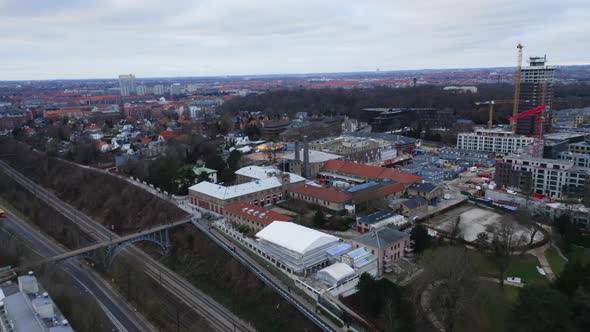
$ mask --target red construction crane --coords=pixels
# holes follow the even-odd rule
[[[542,105],[535,108],[523,112],[511,117],[510,120],[515,124],[517,120],[531,116],[536,116],[534,128],[534,139],[532,155],[536,158],[540,157],[540,150],[542,138],[543,125],[544,119],[544,110],[546,109],[546,105]]]

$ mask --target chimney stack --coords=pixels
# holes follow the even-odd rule
[[[305,136],[303,137],[304,141],[304,150],[303,163],[303,167],[302,176],[306,178],[308,178],[310,174],[309,163],[309,145],[308,138],[309,137]]]
[[[294,144],[295,148],[294,146],[295,155],[294,153],[295,161],[300,161],[300,149],[299,142],[295,142]]]

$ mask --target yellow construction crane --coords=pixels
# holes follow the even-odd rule
[[[516,71],[515,82],[514,104],[513,107],[513,117],[517,115],[519,110],[520,90],[521,73],[522,63],[522,50],[524,46],[520,42],[517,46],[518,51],[518,55]],[[512,124],[512,131],[516,133],[516,121],[513,120],[511,124]]]
[[[493,109],[495,104],[512,104],[514,100],[490,100],[492,101],[487,101],[477,102],[474,104],[479,105],[489,105],[489,113],[488,128],[491,129],[493,128]]]

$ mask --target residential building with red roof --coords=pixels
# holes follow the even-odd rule
[[[372,181],[390,179],[408,186],[413,183],[421,181],[421,177],[411,173],[397,169],[374,166],[340,160],[330,160],[325,163],[321,174],[325,177],[337,178],[345,180],[368,181]]]
[[[339,191],[335,189],[305,184],[293,188],[290,193],[291,198],[303,201],[307,203],[319,206],[326,209],[339,212],[345,210],[345,205],[351,201],[353,197],[351,194]]]
[[[162,132],[158,138],[158,140],[162,141],[165,140],[169,140],[169,139],[177,136],[177,134],[173,131],[167,130],[163,132]]]
[[[274,221],[293,221],[292,217],[252,204],[245,202],[239,202],[237,203],[226,206],[224,210],[224,216],[226,221],[234,224],[247,226],[256,233]]]

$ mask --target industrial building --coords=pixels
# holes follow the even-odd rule
[[[318,174],[326,161],[344,158],[342,156],[325,152],[313,150],[307,150],[308,166],[308,171],[307,178],[315,178]],[[281,157],[280,157],[286,165],[286,169],[290,172],[303,175],[305,167],[301,156],[306,154],[305,149],[299,148],[296,144],[296,149],[294,152],[288,153]]]
[[[290,197],[293,199],[298,200],[321,207],[321,208],[336,212],[341,212],[346,210],[347,206],[351,203],[353,196],[349,193],[339,191],[335,189],[311,185],[301,185],[293,188],[290,192]]]
[[[5,332],[72,332],[74,331],[53,301],[49,295],[41,286],[32,272],[27,275],[19,276],[17,284],[8,284],[0,285],[0,331]]]
[[[290,273],[309,275],[316,272],[329,265],[329,256],[328,251],[332,248],[339,245],[340,238],[324,233],[290,222],[283,222],[277,221],[264,228],[256,234],[263,255],[269,259],[279,267],[286,270]]]
[[[324,167],[320,174],[321,176],[351,182],[362,183],[370,181],[377,181],[385,179],[389,179],[406,185],[421,181],[421,177],[398,169],[387,168],[356,163],[339,160],[332,160],[325,163]]]
[[[189,200],[192,205],[220,214],[224,214],[224,208],[229,205],[239,202],[247,202],[256,205],[263,206],[276,203],[287,198],[290,186],[289,175],[285,174],[279,176],[275,176],[264,179],[231,186],[224,186],[204,181],[197,184],[189,188]]]
[[[457,149],[483,151],[493,152],[499,154],[508,154],[516,152],[518,148],[519,148],[533,144],[535,138],[522,135],[516,135],[510,131],[499,129],[480,129],[475,130],[473,133],[459,133],[457,139]]]
[[[409,137],[394,134],[384,133],[379,133],[360,131],[347,133],[347,136],[361,138],[380,140],[388,142],[404,153],[412,154],[415,151],[416,147],[420,145],[420,141],[417,139]]]
[[[264,167],[260,166],[248,166],[241,168],[235,172],[236,176],[236,183],[238,184],[261,180],[272,177],[281,176],[282,174],[286,174],[289,176],[289,180],[292,185],[305,182],[305,178],[293,173],[283,172],[272,166],[268,166]]]
[[[360,120],[366,122],[372,127],[372,132],[384,132],[402,129],[405,127],[417,127],[419,123],[430,128],[448,128],[452,127],[458,118],[452,111],[443,110],[439,110],[435,108],[369,108],[360,110]]]

